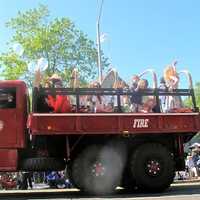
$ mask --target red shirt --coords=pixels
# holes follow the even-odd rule
[[[54,97],[50,95],[48,95],[48,102],[49,106],[50,106],[55,110],[52,110],[56,113],[60,113],[71,112],[71,108],[70,101],[68,96],[58,95],[57,95]]]

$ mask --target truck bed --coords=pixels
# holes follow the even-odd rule
[[[31,130],[31,134],[36,135],[48,135],[63,134],[67,135],[78,134],[133,134],[156,133],[197,133],[200,129],[200,113],[194,112],[192,113],[128,113],[67,113],[63,114],[55,113],[34,113],[30,114],[28,122],[28,126]]]

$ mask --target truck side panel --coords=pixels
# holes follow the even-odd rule
[[[174,113],[166,114],[162,113],[154,114],[143,114],[135,113],[111,114],[95,113],[91,114],[87,113],[81,114],[39,114],[35,113],[30,115],[29,122],[29,126],[32,131],[32,134],[45,134],[49,135],[56,134],[117,134],[129,134],[152,133],[182,133],[187,132],[194,133],[199,131],[199,113]]]
[[[16,120],[17,122],[17,114],[15,110],[16,109],[5,109],[7,110],[0,109],[0,143],[0,147],[3,148],[11,148],[16,146],[17,140],[17,125]]]
[[[16,149],[0,149],[0,171],[15,171],[17,170],[17,166],[18,154]]]

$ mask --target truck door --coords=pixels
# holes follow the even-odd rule
[[[17,142],[17,118],[16,99],[16,88],[14,87],[1,87],[0,90],[0,148],[14,148]]]

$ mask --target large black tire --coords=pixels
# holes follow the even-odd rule
[[[166,149],[163,145],[156,143],[149,143],[139,146],[133,153],[131,159],[131,167],[130,165],[131,171],[132,179],[136,181],[136,185],[141,189],[146,190],[144,191],[158,192],[162,191],[168,188],[173,181],[175,169],[174,168],[174,164],[173,157],[167,148]]]
[[[91,146],[84,150],[79,161],[77,159],[77,166],[72,170],[75,170],[74,175],[74,181],[81,189],[90,193],[91,194],[109,194],[114,192],[116,187],[119,185],[121,177],[122,171],[122,164],[120,156],[113,149],[109,147],[106,147],[102,148],[101,146],[97,146],[93,145],[95,146]]]
[[[28,158],[23,160],[21,164],[21,169],[25,171],[55,171],[64,170],[66,165],[66,164],[64,160],[65,159],[61,159],[49,157],[37,157],[33,158]]]
[[[83,163],[82,162],[82,154],[81,154],[78,156],[73,160],[71,165],[69,169],[69,173],[70,181],[72,182],[73,186],[81,190],[83,189],[82,174],[83,173],[82,170],[83,170],[82,167]]]

